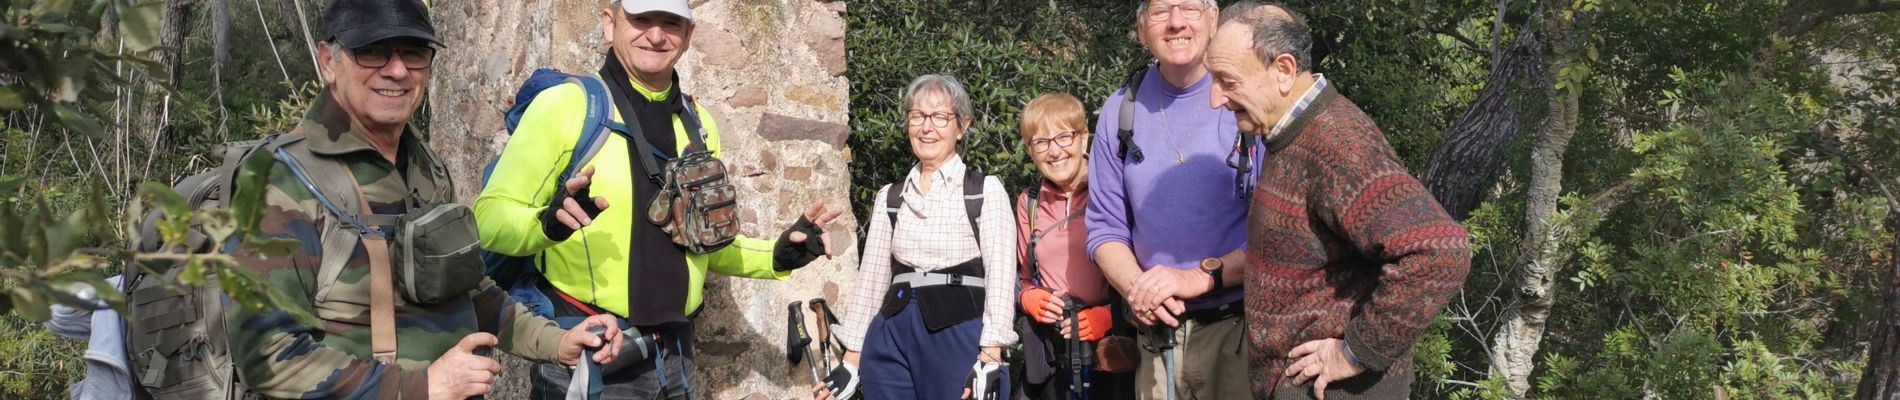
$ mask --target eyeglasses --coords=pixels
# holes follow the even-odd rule
[[[431,47],[393,46],[372,46],[353,49],[348,50],[356,64],[365,68],[379,69],[385,67],[392,58],[400,58],[406,68],[412,70],[418,70],[430,68],[436,51]]]
[[[1043,139],[1032,139],[1029,143],[1031,150],[1036,153],[1041,153],[1047,151],[1051,142],[1060,147],[1067,147],[1073,145],[1076,137],[1079,136],[1078,132],[1072,131],[1061,133],[1051,138]]]
[[[913,111],[907,112],[907,121],[910,126],[920,126],[924,124],[926,120],[932,121],[932,125],[938,128],[943,128],[948,127],[950,122],[956,118],[956,114],[940,112],[927,114],[920,111]]]
[[[1190,0],[1189,2],[1174,4],[1153,4],[1148,7],[1149,11],[1147,18],[1150,22],[1161,22],[1166,21],[1171,18],[1173,12],[1178,9],[1184,19],[1191,21],[1198,21],[1203,16],[1204,12],[1210,8],[1205,2],[1198,0]]]

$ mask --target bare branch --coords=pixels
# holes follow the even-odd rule
[[[1779,34],[1785,37],[1800,36],[1838,18],[1854,15],[1900,11],[1900,1],[1884,1],[1868,0],[1858,3],[1833,2],[1819,6],[1800,1],[1788,2]]]

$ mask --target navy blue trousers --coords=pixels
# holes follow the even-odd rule
[[[881,315],[874,318],[867,331],[860,366],[861,398],[869,400],[906,399],[929,400],[952,400],[960,398],[967,378],[981,350],[979,343],[982,327],[981,318],[973,319],[933,332],[929,331],[922,319],[918,304],[913,298],[902,311],[888,318]],[[1010,388],[1009,374],[1005,367],[1001,388]],[[1010,398],[1010,393],[1003,393],[999,398]]]

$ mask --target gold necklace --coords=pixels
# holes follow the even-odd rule
[[[1166,113],[1169,105],[1164,104],[1160,109],[1160,113],[1168,132],[1166,136],[1168,144],[1177,152],[1177,165],[1184,164],[1185,159],[1184,154],[1178,147],[1175,142],[1175,137],[1174,126]]]

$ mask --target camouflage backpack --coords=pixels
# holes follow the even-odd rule
[[[217,278],[208,276],[200,287],[170,286],[187,269],[174,265],[147,265],[155,273],[149,274],[140,268],[127,268],[125,290],[128,307],[124,336],[134,385],[133,392],[137,399],[255,399],[263,397],[248,390],[241,381],[229,352],[224,316],[229,305]],[[237,170],[254,155],[311,165],[341,168],[335,161],[319,160],[305,149],[301,135],[295,133],[221,145],[222,163],[210,170],[182,179],[172,188],[185,197],[191,209],[229,207]],[[198,253],[229,251],[231,243],[214,244],[195,220],[182,247],[165,248],[156,230],[159,210],[147,214],[140,227],[142,234],[138,249],[142,252],[172,251]],[[350,183],[314,181],[304,174],[295,174],[310,188],[333,194]],[[353,237],[326,234],[323,245],[327,248],[355,242]],[[326,261],[323,268],[333,267]]]

